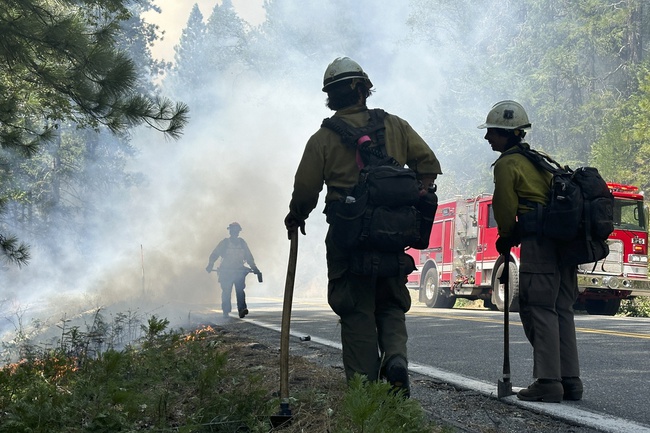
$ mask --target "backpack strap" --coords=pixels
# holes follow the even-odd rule
[[[518,229],[521,235],[535,233],[538,237],[542,237],[543,219],[543,204],[527,200],[519,199],[519,204],[532,208],[529,212],[518,216],[519,221],[518,225]],[[560,164],[547,154],[524,146],[518,142],[515,148],[515,152],[523,155],[539,170],[543,170],[549,172],[554,175],[560,174],[564,174],[571,171],[568,167],[562,167]]]
[[[356,149],[358,140],[365,135],[375,135],[377,131],[385,129],[384,120],[386,113],[383,109],[372,109],[368,110],[370,115],[370,121],[366,126],[357,128],[353,127],[343,120],[342,118],[334,116],[323,120],[321,126],[331,129],[339,135],[344,145]],[[385,133],[380,135],[385,137]]]
[[[574,171],[567,166],[563,166],[546,153],[529,148],[527,148],[518,143],[516,146],[516,152],[521,154],[528,158],[535,166],[554,174],[570,174]]]
[[[592,231],[591,222],[592,218],[590,217],[591,215],[591,204],[590,200],[584,200],[583,204],[584,208],[584,213],[587,217],[583,219],[584,223],[584,230],[586,235],[586,239],[588,242],[592,240]]]
[[[384,110],[380,109],[369,109],[370,120],[366,126],[357,128],[353,127],[339,117],[334,116],[323,120],[321,126],[332,130],[340,136],[343,144],[360,152],[364,165],[400,165],[392,158],[387,155],[385,139],[385,127],[384,120],[387,114]],[[372,140],[359,143],[359,139],[367,135]],[[370,146],[371,143],[376,143],[376,146]]]

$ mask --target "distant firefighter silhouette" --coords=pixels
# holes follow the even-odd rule
[[[222,315],[229,318],[229,314],[232,310],[231,300],[233,287],[234,285],[236,295],[238,312],[240,318],[244,318],[249,312],[247,306],[245,296],[245,279],[248,274],[252,272],[258,275],[258,279],[261,283],[261,273],[255,264],[252,254],[245,240],[238,236],[242,229],[240,223],[234,222],[227,226],[230,236],[222,240],[210,254],[208,264],[206,267],[206,272],[212,272],[215,262],[221,257],[221,261],[217,269],[219,282],[222,290],[221,303]],[[248,263],[248,267],[244,265]]]

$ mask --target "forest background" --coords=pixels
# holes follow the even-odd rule
[[[457,195],[468,197],[492,191],[491,163],[496,159],[477,127],[495,102],[511,98],[525,105],[533,125],[528,142],[570,166],[596,165],[605,179],[649,189],[650,179],[645,169],[650,156],[650,63],[646,56],[650,34],[649,7],[641,0],[607,1],[503,0],[418,0],[385,3],[337,0],[265,0],[265,21],[253,27],[238,16],[230,1],[225,0],[207,12],[194,5],[171,59],[155,59],[150,52],[163,31],[142,18],[160,10],[151,0],[8,0],[0,5],[0,201],[0,239],[6,258],[0,276],[0,334],[15,332],[28,324],[56,323],[61,317],[105,305],[130,308],[147,299],[147,307],[175,322],[206,303],[217,307],[216,277],[204,271],[208,256],[233,220],[237,220],[264,276],[264,284],[248,284],[252,295],[278,295],[283,287],[288,246],[282,220],[286,214],[296,168],[306,141],[330,113],[321,90],[324,69],[335,57],[348,56],[361,63],[376,87],[367,104],[403,117],[421,134],[440,159],[444,174],[437,183],[441,201]],[[301,239],[296,296],[325,296],[323,198],[307,222],[307,236]],[[71,58],[77,51],[81,58],[96,56],[105,73],[94,71],[94,99],[85,98],[85,75],[72,75]],[[44,12],[42,21],[25,19],[36,10]]]

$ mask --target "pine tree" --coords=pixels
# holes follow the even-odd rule
[[[216,4],[208,20],[206,28],[206,44],[210,49],[207,59],[210,67],[218,71],[223,71],[242,59],[247,45],[246,28],[246,24],[237,14],[234,9],[230,0],[223,0],[222,5]]]
[[[72,123],[76,126],[97,129],[104,126],[114,133],[125,132],[128,128],[144,123],[173,138],[179,137],[187,120],[188,106],[151,94],[140,93],[135,63],[127,54],[117,48],[116,36],[120,34],[121,24],[134,16],[127,7],[128,0],[3,0],[0,4],[0,146],[4,151],[0,159],[0,186],[4,193],[0,201],[0,216],[6,203],[7,168],[14,167],[20,160],[34,155],[43,143],[52,142],[57,136],[56,131],[60,124]],[[21,265],[29,260],[28,247],[11,236],[0,234],[0,251],[9,260]]]
[[[178,45],[174,47],[175,52],[174,65],[166,84],[171,88],[174,93],[187,95],[187,92],[195,89],[203,93],[204,89],[203,83],[207,76],[207,72],[205,62],[205,32],[206,26],[203,20],[203,16],[197,4],[194,4],[185,27],[182,32]],[[191,95],[192,99],[199,95]]]

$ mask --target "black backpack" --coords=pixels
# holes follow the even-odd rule
[[[352,256],[360,261],[356,274],[371,274],[370,267],[387,275],[396,275],[395,268],[411,268],[410,262],[404,253],[404,249],[410,247],[421,249],[427,248],[437,205],[437,197],[433,188],[421,197],[420,192],[422,187],[413,170],[402,166],[386,153],[384,120],[386,113],[380,109],[369,110],[371,120],[367,126],[356,129],[338,117],[326,118],[321,125],[336,132],[344,145],[358,150],[365,166],[360,170],[358,182],[351,190],[343,191],[343,197],[339,200],[328,204],[326,212],[332,239],[339,247],[348,250],[373,251],[386,254],[357,254]],[[371,139],[360,145],[357,141],[366,135]],[[391,260],[397,252],[399,261]],[[397,263],[394,267],[389,263]]]
[[[562,246],[562,261],[571,264],[593,263],[604,258],[609,254],[607,239],[614,229],[614,219],[613,214],[614,198],[605,181],[595,167],[580,167],[574,170],[566,166],[562,166],[548,155],[522,146],[518,146],[519,152],[525,156],[537,167],[552,173],[550,196],[543,212],[542,234],[560,242]]]

